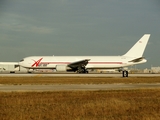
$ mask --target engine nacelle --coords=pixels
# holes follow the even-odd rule
[[[67,70],[67,65],[56,65],[56,71],[61,72],[66,72]]]

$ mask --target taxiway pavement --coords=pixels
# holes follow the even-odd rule
[[[0,74],[0,77],[39,77],[37,76],[42,77],[122,77],[122,74],[73,74],[69,73],[61,74],[47,74],[39,73],[41,74],[36,73],[26,74],[20,73],[22,74]],[[160,77],[160,74],[129,74],[129,77]]]
[[[160,83],[148,83],[132,84],[127,84],[122,83],[118,84],[64,84],[58,85],[60,84],[52,85],[0,85],[0,92],[34,92],[32,91],[36,92],[53,91],[84,91],[89,91],[106,90],[123,90],[140,89],[145,89],[160,88]]]
[[[121,83],[119,84],[67,84],[41,85],[6,85],[0,84],[0,92],[12,92],[16,91],[16,92],[20,91],[27,92],[36,91],[34,92],[52,91],[67,91],[82,90],[86,91],[87,90],[91,91],[98,90],[118,90],[135,89],[143,89],[160,88],[160,83],[150,83],[128,84]],[[37,77],[122,77],[121,74],[0,74],[0,77]],[[160,74],[129,74],[129,77],[156,77],[160,76]]]

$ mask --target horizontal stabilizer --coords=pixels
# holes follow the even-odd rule
[[[139,62],[143,60],[145,58],[143,57],[139,57],[141,58],[137,58],[130,61],[128,62]]]

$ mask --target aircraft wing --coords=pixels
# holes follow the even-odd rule
[[[143,57],[139,57],[141,58],[137,58],[130,61],[128,62],[139,62],[143,60],[145,58]]]
[[[91,59],[85,59],[83,60],[82,60],[70,63],[71,64],[68,64],[69,67],[74,68],[81,66],[83,67],[87,65],[89,60]]]

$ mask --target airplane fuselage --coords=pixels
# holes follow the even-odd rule
[[[137,63],[129,62],[131,60],[136,58],[131,57],[119,56],[31,56],[33,57],[29,57],[25,58],[18,63],[23,67],[31,69],[55,69],[57,65],[67,65],[73,62],[79,61],[85,59],[91,59],[88,62],[88,64],[86,66],[87,69],[107,69],[120,68],[136,64],[145,63],[146,61],[145,59]]]

